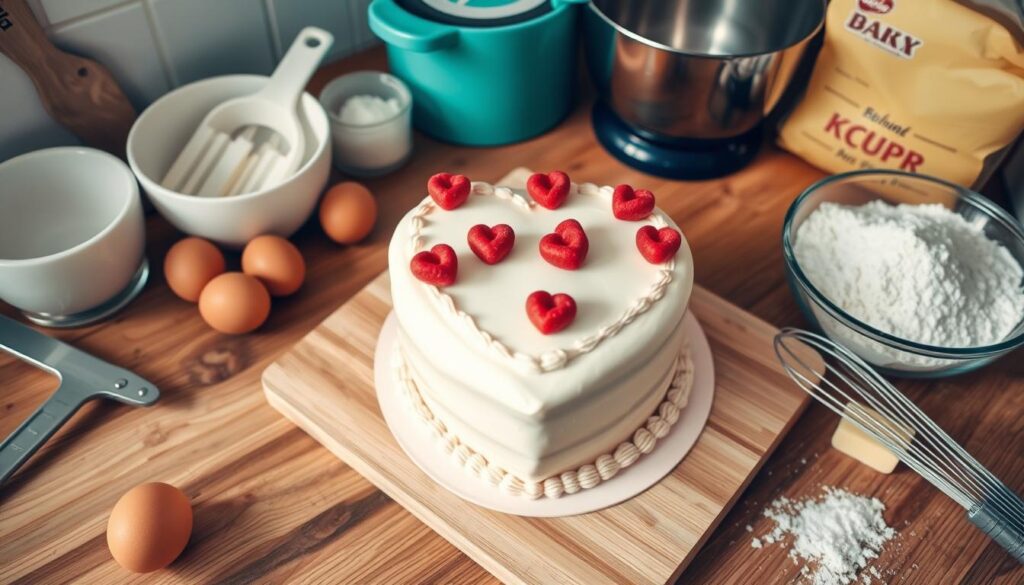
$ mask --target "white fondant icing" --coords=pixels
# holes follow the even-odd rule
[[[407,367],[419,384],[423,400],[461,439],[492,459],[501,461],[505,469],[526,480],[540,479],[609,450],[635,430],[659,403],[684,336],[681,322],[672,336],[646,359],[593,387],[558,409],[548,410],[541,419],[511,412],[491,396],[486,383],[469,383],[428,357],[411,343],[403,332],[399,331],[398,343]]]
[[[510,473],[493,481],[523,485],[513,488],[538,495],[546,491],[537,482],[570,468],[573,475],[561,487],[568,493],[601,478],[598,467],[582,469],[580,463],[609,452],[653,410],[682,342],[679,330],[692,287],[692,257],[685,241],[672,261],[655,266],[643,259],[635,245],[635,233],[642,225],[676,226],[657,208],[645,222],[627,222],[615,219],[611,210],[611,188],[575,184],[565,204],[555,211],[541,208],[520,191],[473,182],[472,195],[462,207],[448,212],[436,207],[428,196],[399,222],[389,249],[392,297],[407,365],[421,385],[423,408],[435,408],[449,435],[456,429],[464,442],[449,447],[468,462],[473,452]],[[588,255],[580,270],[566,271],[547,264],[538,253],[539,239],[568,217],[581,221],[591,243]],[[527,296],[535,290],[572,294],[579,308],[576,319],[564,331],[543,336],[529,321],[524,307]],[[416,280],[408,268],[412,255],[440,243],[450,244],[460,258],[456,284],[439,289]],[[486,265],[471,252],[465,237],[472,225],[509,223],[517,237],[510,255],[497,265]],[[644,431],[634,449],[653,445]]]
[[[544,372],[562,368],[571,360],[593,350],[599,343],[614,335],[661,298],[672,279],[676,260],[670,259],[652,271],[653,279],[637,293],[631,294],[625,308],[603,321],[593,314],[588,320],[602,323],[595,328],[588,328],[586,335],[576,334],[570,343],[563,342],[574,334],[546,336],[559,342],[555,344],[539,342],[535,339],[517,339],[518,324],[499,330],[482,326],[472,308],[474,297],[466,294],[456,303],[457,285],[464,280],[460,263],[460,276],[455,287],[441,287],[420,283],[444,310],[448,311],[487,347],[497,355],[526,370]],[[557,213],[581,221],[591,243],[588,260],[596,254],[602,255],[602,261],[620,264],[619,278],[630,278],[629,268],[646,263],[635,250],[635,231],[645,223],[627,222],[634,225],[631,240],[614,235],[589,232],[594,226],[607,221],[613,189],[588,183],[580,185],[573,183],[567,203],[557,210],[548,210],[505,187],[496,187],[480,182],[473,182],[470,195],[493,197],[528,215]],[[426,196],[411,213],[409,238],[410,256],[437,243],[453,243],[430,239],[431,217],[446,213]],[[523,245],[527,247],[526,253],[538,254],[536,244],[544,234],[550,233],[561,219],[547,227],[533,216],[527,221],[512,224],[520,257],[524,256]],[[438,230],[442,235],[449,224],[464,227],[463,234],[468,234],[469,228],[480,223],[491,225],[508,222],[494,220],[497,215],[492,208],[478,213],[462,213],[457,221],[443,215],[436,220],[444,226]],[[581,197],[594,198],[606,203],[604,207],[574,205],[573,200]],[[659,229],[668,225],[665,217],[657,211],[649,216],[647,222]],[[509,342],[519,346],[519,341],[526,347],[545,345],[554,347],[535,353],[510,347]],[[497,271],[485,271],[484,278],[494,279]],[[625,246],[634,253],[622,254],[617,246]],[[477,215],[482,215],[482,221],[464,224]],[[545,264],[547,271],[566,271]],[[591,217],[596,217],[598,222],[590,222]],[[626,262],[614,262],[621,257]]]
[[[410,401],[410,406],[424,424],[431,428],[440,446],[462,466],[474,475],[511,495],[520,495],[535,499],[541,497],[556,498],[591,488],[611,479],[624,469],[632,465],[643,455],[652,452],[658,440],[665,437],[678,419],[680,412],[687,404],[694,380],[693,364],[687,349],[683,348],[675,360],[670,378],[658,394],[659,406],[645,420],[621,443],[594,458],[593,462],[537,480],[523,479],[507,471],[498,461],[488,459],[466,443],[442,420],[434,413],[422,398],[421,389],[402,358],[400,348],[395,352],[395,374]]]

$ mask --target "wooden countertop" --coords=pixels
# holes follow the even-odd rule
[[[275,302],[269,322],[255,334],[233,337],[215,333],[202,322],[195,307],[171,295],[159,271],[167,248],[181,236],[157,215],[148,217],[148,256],[156,270],[143,294],[113,320],[87,328],[46,332],[152,380],[164,392],[158,406],[142,410],[107,402],[89,404],[0,490],[0,582],[38,583],[78,582],[167,582],[490,583],[493,578],[265,404],[259,374],[274,359],[386,267],[386,241],[401,215],[421,197],[426,177],[440,170],[464,173],[474,179],[495,180],[515,166],[564,169],[573,176],[601,184],[628,182],[655,190],[660,206],[681,224],[694,251],[697,283],[778,326],[804,323],[785,283],[779,242],[784,211],[797,194],[823,173],[769,145],[746,170],[719,180],[680,183],[646,176],[615,161],[595,142],[586,101],[560,126],[536,140],[494,149],[455,147],[418,137],[413,162],[392,176],[368,182],[382,207],[378,226],[368,243],[345,247],[330,243],[313,220],[294,237],[308,264],[308,280],[298,295]],[[796,579],[799,571],[780,545],[754,550],[750,538],[769,529],[760,512],[775,496],[806,497],[829,485],[879,497],[887,505],[886,518],[900,535],[875,564],[891,583],[1021,583],[1023,568],[969,524],[960,507],[905,467],[885,477],[829,448],[837,417],[815,404],[806,412],[681,579],[689,583],[782,583]],[[1024,354],[1019,352],[979,372],[938,382],[898,382],[937,422],[1019,493],[1024,491]],[[145,481],[163,481],[179,486],[192,498],[196,522],[190,546],[169,569],[137,577],[119,568],[108,554],[104,532],[109,511],[122,492]],[[8,434],[41,403],[56,381],[32,367],[5,356],[0,357],[0,436]],[[315,93],[328,80],[347,70],[386,68],[383,50],[376,49],[325,67],[311,85]]]

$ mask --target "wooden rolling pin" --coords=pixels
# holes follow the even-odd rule
[[[26,73],[33,83],[46,110],[52,118],[78,137],[84,143],[124,158],[127,136],[136,116],[135,110],[108,70],[94,61],[66,53],[56,48],[48,39],[24,0],[4,0],[0,5],[0,52],[8,57]]]

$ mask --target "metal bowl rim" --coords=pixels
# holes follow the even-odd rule
[[[608,16],[592,1],[588,3],[588,9],[619,33],[650,47],[668,52],[701,59],[724,60],[755,57],[782,52],[803,43],[816,34],[823,28],[825,21],[827,0],[819,0],[816,4],[820,5],[820,14],[816,25],[804,35],[792,43],[778,47],[769,51],[755,51],[739,53],[717,54],[713,53],[689,51],[675,48],[649,39],[615,22]]]

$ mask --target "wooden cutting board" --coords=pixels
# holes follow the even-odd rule
[[[681,573],[807,404],[808,397],[788,379],[776,362],[771,343],[775,328],[697,286],[689,306],[705,330],[714,358],[716,393],[707,426],[696,445],[670,476],[634,499],[599,512],[567,518],[535,519],[503,515],[465,502],[434,483],[405,455],[383,421],[374,389],[374,350],[382,323],[392,308],[386,272],[363,289],[263,372],[263,384],[268,403],[505,583],[666,583]],[[816,355],[808,363],[821,363]]]

